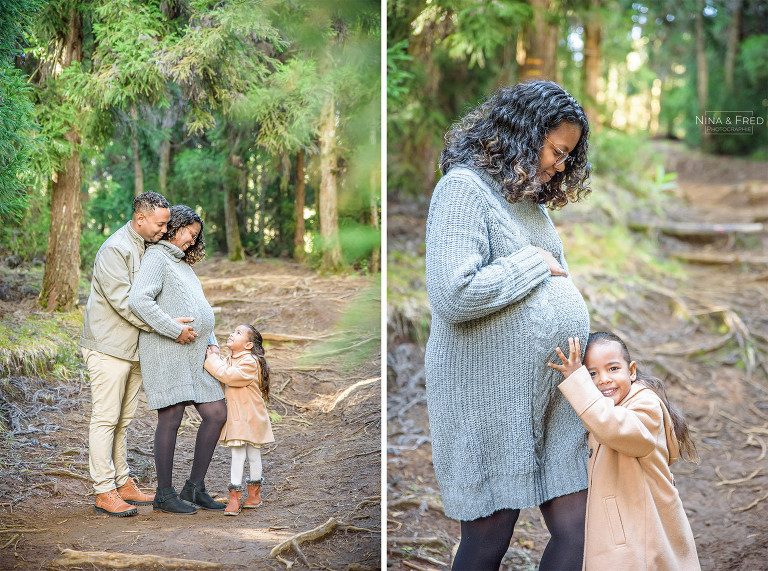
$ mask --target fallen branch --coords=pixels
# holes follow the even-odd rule
[[[333,402],[330,407],[326,407],[323,411],[327,413],[330,412],[344,399],[352,392],[357,388],[371,384],[381,380],[381,376],[377,377],[359,381],[355,383],[340,393]]]
[[[37,532],[48,531],[48,528],[37,529],[21,528],[3,528],[5,529],[0,529],[0,533],[32,533]]]
[[[768,499],[768,493],[765,494],[765,495],[753,501],[753,502],[746,506],[739,508],[733,508],[733,511],[746,511],[754,507],[764,500]]]
[[[768,265],[768,257],[757,256],[750,252],[734,253],[702,252],[673,252],[671,255],[675,258],[683,261],[702,264],[718,265],[722,264],[726,265],[743,264]]]
[[[42,474],[52,476],[60,476],[78,479],[86,481],[91,483],[91,478],[66,470],[47,470],[42,472]]]
[[[763,232],[765,228],[762,223],[724,223],[718,224],[683,222],[667,222],[661,223],[634,221],[629,221],[629,227],[633,230],[650,231],[657,231],[665,234],[679,237],[698,236],[719,236],[733,234],[758,234]]]
[[[404,545],[421,545],[440,544],[445,545],[445,540],[436,536],[434,537],[388,537],[387,539],[388,543]]]
[[[160,567],[170,569],[182,569],[186,568],[201,569],[218,569],[224,566],[219,563],[213,563],[205,561],[164,557],[153,555],[139,555],[105,552],[84,552],[65,548],[60,550],[62,555],[54,561],[54,565],[71,566],[85,564],[125,569],[132,569],[144,567]]]
[[[727,485],[733,485],[747,482],[754,478],[763,468],[758,468],[752,472],[749,476],[743,478],[730,480],[725,479],[720,471],[720,467],[718,466],[715,468],[715,472],[721,481],[716,484],[716,486]]]
[[[403,560],[402,563],[406,566],[417,571],[437,571],[432,568],[430,568],[422,567],[411,562],[407,560]]]
[[[311,358],[322,358],[342,353],[350,350],[360,346],[367,343],[378,339],[378,337],[370,337],[359,342],[344,348],[317,353],[313,353],[308,356]]]
[[[440,512],[444,512],[444,507],[442,503],[435,502],[418,498],[413,496],[408,496],[388,503],[387,508],[410,506],[420,506],[425,505],[430,509]]]

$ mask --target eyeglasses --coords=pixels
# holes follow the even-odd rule
[[[545,136],[544,135],[545,140],[550,143],[558,154],[556,156],[556,160],[553,166],[560,166],[571,158],[568,153],[561,150],[561,149]]]

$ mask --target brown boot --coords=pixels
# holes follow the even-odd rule
[[[133,505],[152,505],[154,498],[154,494],[147,494],[141,491],[136,484],[133,478],[129,477],[123,485],[115,490],[126,503]]]
[[[137,509],[126,503],[114,489],[109,492],[98,494],[95,503],[94,509],[95,513],[105,513],[111,516],[122,517],[132,516],[137,514]]]
[[[224,511],[224,515],[229,515],[234,516],[240,513],[242,506],[242,486],[231,484],[228,486],[229,494],[229,501]]]
[[[243,508],[254,508],[258,507],[262,504],[262,500],[260,491],[262,480],[246,480],[247,488],[247,496],[243,504]]]

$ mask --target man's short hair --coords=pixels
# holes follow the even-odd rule
[[[133,202],[133,213],[135,214],[140,212],[143,213],[151,212],[159,208],[171,208],[168,202],[161,194],[151,191],[147,191],[136,197]]]

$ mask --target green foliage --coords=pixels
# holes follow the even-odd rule
[[[264,3],[256,0],[237,0],[225,3],[202,0],[193,0],[190,4],[190,21],[182,36],[175,41],[164,46],[158,55],[157,65],[165,77],[179,85],[190,107],[186,122],[187,130],[193,134],[201,134],[213,125],[213,112],[221,108],[227,113],[238,95],[263,82],[277,63],[275,55],[285,47],[285,42],[277,29],[272,26]]]
[[[23,72],[14,68],[11,62],[13,57],[21,53],[24,32],[30,27],[32,16],[41,4],[43,0],[6,0],[0,4],[0,222],[19,221],[26,207],[26,185],[31,182],[33,161],[40,151],[37,127],[35,123],[33,106],[30,99],[31,89]]]
[[[752,86],[764,89],[768,83],[768,60],[765,56],[768,51],[768,34],[759,34],[745,39],[740,46],[739,63],[743,66],[746,78]]]
[[[448,35],[444,42],[451,58],[462,61],[467,61],[469,66],[485,67],[489,57],[493,57],[510,42],[510,36],[518,31],[521,27],[533,19],[533,9],[526,2],[504,1],[495,1],[477,2],[473,0],[451,0],[443,3],[454,11],[457,24],[455,32]]]
[[[34,154],[40,151],[36,137],[37,127],[34,122],[33,107],[29,98],[31,90],[22,73],[0,60],[0,145],[0,223],[20,219],[26,206],[26,184],[30,182],[33,173],[31,169]]]

